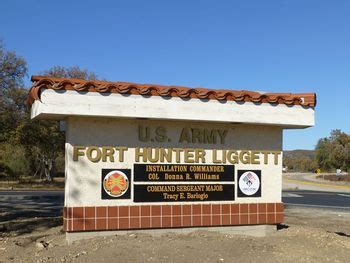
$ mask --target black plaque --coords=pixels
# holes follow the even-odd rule
[[[234,184],[166,184],[140,185],[134,184],[134,202],[194,202],[217,201],[230,201],[234,200]]]
[[[134,181],[137,182],[194,182],[192,181],[200,182],[204,182],[215,181],[234,182],[234,165],[200,165],[178,164],[134,164]]]

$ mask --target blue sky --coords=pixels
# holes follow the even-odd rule
[[[317,92],[318,104],[316,108],[316,126],[308,129],[284,131],[284,149],[313,149],[319,138],[328,136],[331,130],[338,128],[350,134],[350,86],[350,1],[292,0],[258,1],[131,1],[49,1],[39,0],[35,1],[1,0],[0,35],[7,49],[12,50],[26,59],[29,67],[29,75],[37,74],[55,65],[68,66],[79,66],[95,72],[100,78],[133,82],[167,84],[195,87],[260,90],[272,92]],[[25,84],[30,85],[29,76]]]

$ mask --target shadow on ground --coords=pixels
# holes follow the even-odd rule
[[[64,197],[63,192],[52,193],[48,192],[44,194],[36,192],[22,192],[20,193],[7,193],[0,196],[0,232],[2,236],[7,232],[14,232],[11,234],[19,235],[31,232],[40,228],[49,228],[62,225],[62,211],[64,203]]]
[[[277,226],[277,230],[280,230],[289,228],[289,226],[285,224],[278,224]]]
[[[349,237],[350,237],[350,235],[343,232],[333,232],[336,234],[340,236]]]
[[[49,217],[53,217],[62,216],[62,211],[64,203],[64,198],[63,194],[51,194],[46,195],[5,195],[1,196],[0,201],[0,223],[3,223],[9,221],[27,219],[32,218]]]
[[[10,235],[13,236],[17,236],[25,234],[28,234],[34,231],[37,231],[38,229],[43,230],[58,226],[63,226],[62,217],[51,217],[49,218],[36,218],[17,221],[12,221],[4,223],[0,223],[0,236],[6,236]]]

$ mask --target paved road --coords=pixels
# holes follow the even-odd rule
[[[350,210],[350,193],[334,192],[313,191],[299,190],[291,190],[289,191],[283,191],[282,195],[282,199],[286,206],[298,206],[326,208],[343,209]]]
[[[62,209],[64,202],[64,193],[60,191],[0,191],[0,223],[12,220],[39,217],[54,217],[62,215]],[[292,191],[284,191],[282,197],[284,203],[288,206],[300,206],[322,208],[327,209],[331,208],[335,209],[350,210],[350,193],[338,193],[314,191],[290,190]]]
[[[0,223],[3,222],[19,219],[33,218],[36,217],[54,217],[62,215],[62,209],[64,202],[64,195],[63,191],[0,191]]]

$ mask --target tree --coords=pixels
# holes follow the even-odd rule
[[[64,156],[64,134],[59,129],[59,124],[57,121],[35,120],[30,120],[30,108],[26,106],[27,89],[23,88],[23,79],[27,73],[27,65],[25,60],[13,52],[5,50],[4,45],[0,41],[0,174],[5,174],[13,176],[17,176],[28,173],[37,174],[45,174],[50,181],[55,173],[55,160],[59,157]],[[80,68],[76,66],[67,68],[59,66],[55,66],[42,73],[51,77],[74,78],[78,78],[90,80],[96,79],[96,75],[92,72]]]
[[[60,156],[64,156],[64,144],[65,140],[64,133],[59,130],[59,121],[35,120],[31,120],[29,114],[27,117],[18,127],[17,131],[19,142],[26,148],[27,157],[30,161],[32,170],[34,174],[40,173],[40,178],[43,173],[50,182],[55,175],[56,169],[55,161]],[[44,72],[42,74],[52,77],[68,78],[95,79],[96,75],[92,72],[76,67],[65,68],[60,66],[55,66]]]
[[[350,171],[350,135],[345,133],[340,130],[333,130],[328,138],[321,138],[318,142],[316,148],[316,159],[319,165],[323,170],[340,169],[346,171]]]
[[[284,155],[283,165],[288,167],[288,170],[296,172],[312,172],[317,168],[317,164],[313,157],[311,158],[307,156],[299,157],[285,157]]]
[[[10,88],[12,89],[6,90],[5,94],[1,100],[0,105],[0,143],[4,142],[8,142],[11,137],[13,137],[15,131],[17,126],[22,122],[28,113],[26,107],[26,103],[25,103],[28,92],[26,89],[22,88]]]
[[[331,148],[330,149],[331,144],[328,138],[320,138],[316,146],[316,159],[319,166],[323,170],[329,170],[332,168],[332,164],[330,156]]]
[[[2,42],[0,40],[0,96],[3,96],[4,92],[7,90],[23,86],[23,78],[27,72],[27,64],[23,58],[10,51],[6,51]]]
[[[25,99],[27,95],[27,90],[22,87],[24,78],[27,72],[27,64],[23,58],[10,51],[6,51],[2,43],[0,41],[0,143],[7,141],[21,120],[25,117],[26,109]]]
[[[28,115],[26,120],[18,126],[17,133],[19,142],[25,149],[27,158],[30,162],[31,170],[35,175],[39,173],[41,179],[43,173],[50,182],[55,175],[55,161],[57,157],[64,154],[64,140],[65,142],[64,134],[59,129],[59,125],[57,121],[35,120],[30,120]]]
[[[25,157],[25,152],[23,148],[16,140],[16,130],[18,126],[25,118],[28,112],[26,106],[27,90],[22,87],[23,83],[23,79],[26,75],[27,71],[27,65],[24,59],[13,52],[6,50],[1,41],[0,44],[0,172],[3,176],[1,177],[18,177],[28,171],[29,163]]]
[[[52,77],[63,78],[75,78],[87,80],[96,80],[97,78],[96,74],[85,69],[82,69],[76,66],[68,67],[67,68],[60,66],[54,66],[51,68],[43,72],[43,75]]]

